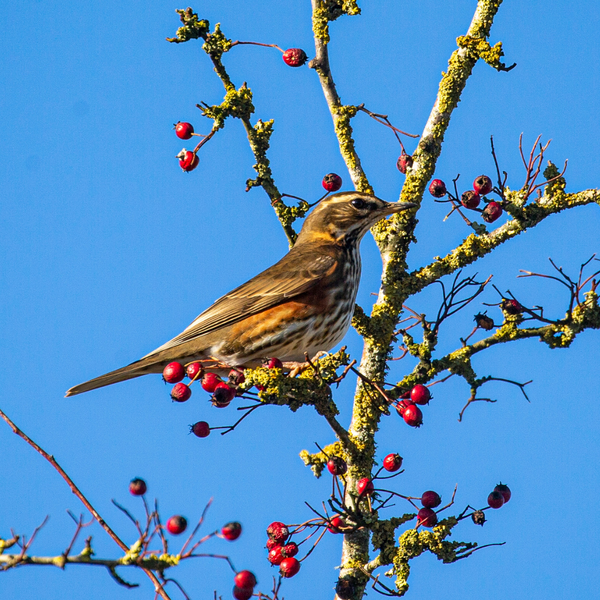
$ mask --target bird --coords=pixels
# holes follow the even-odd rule
[[[280,261],[217,300],[178,335],[135,362],[70,388],[65,396],[72,396],[98,388],[152,373],[161,373],[166,365],[172,362],[216,361],[229,367],[259,367],[267,357],[277,357],[284,363],[298,363],[308,356],[329,350],[341,342],[351,323],[361,275],[360,243],[367,231],[381,219],[416,206],[407,202],[387,202],[369,194],[351,191],[325,196],[308,215],[293,246]]]

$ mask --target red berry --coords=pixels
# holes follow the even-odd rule
[[[246,587],[248,588],[239,587],[235,585],[232,593],[235,600],[249,600],[253,595],[253,587]]]
[[[418,406],[412,404],[407,406],[402,415],[403,418],[408,425],[412,427],[417,427],[421,426],[423,421],[423,417],[422,412]]]
[[[347,465],[345,461],[341,458],[337,456],[332,456],[327,463],[327,467],[329,471],[332,475],[341,475],[347,472]]]
[[[228,378],[228,383],[232,386],[238,386],[245,382],[245,376],[242,369],[235,368],[230,371]]]
[[[276,565],[280,565],[284,558],[282,554],[283,546],[277,545],[270,550],[268,554],[268,559],[271,564]]]
[[[282,554],[286,557],[292,557],[298,554],[299,549],[298,545],[294,542],[290,542],[284,546],[282,550]]]
[[[277,358],[273,357],[269,358],[265,365],[268,369],[281,369],[283,368],[283,364],[281,360]]]
[[[198,362],[194,362],[186,365],[186,373],[189,379],[192,380],[201,379],[203,375],[204,370],[202,365]]]
[[[194,128],[190,123],[186,122],[178,122],[175,127],[175,131],[177,136],[181,139],[186,140],[190,139],[194,133]]]
[[[284,578],[288,578],[292,577],[298,573],[300,569],[301,564],[297,559],[293,557],[289,557],[284,559],[280,564],[280,573]]]
[[[488,505],[492,508],[497,509],[503,506],[504,502],[505,502],[503,494],[499,491],[495,490],[489,494],[488,499]]]
[[[425,527],[434,527],[438,521],[437,514],[430,508],[423,507],[418,512],[417,519],[417,523]]]
[[[183,149],[177,156],[180,166],[184,171],[189,172],[193,170],[197,167],[199,163],[199,159],[197,155],[190,151]]]
[[[383,467],[386,471],[391,472],[395,472],[399,470],[402,466],[403,458],[397,453],[393,453],[386,456],[383,461]]]
[[[510,489],[507,485],[500,483],[499,484],[495,486],[494,491],[500,492],[502,494],[504,501],[504,503],[507,503],[511,498],[511,491]]]
[[[222,536],[226,539],[230,541],[234,541],[241,535],[242,531],[242,525],[238,522],[229,522],[222,527],[221,532]],[[245,587],[239,583],[240,587]]]
[[[481,198],[476,192],[472,190],[468,190],[463,193],[461,197],[461,204],[466,208],[470,209],[474,209],[478,207],[480,203]]]
[[[447,192],[445,184],[442,180],[438,179],[434,179],[429,186],[429,191],[431,195],[437,198],[440,198],[446,195]]]
[[[285,63],[289,66],[294,67],[299,67],[304,65],[307,60],[307,55],[302,49],[298,48],[291,48],[284,51],[283,55],[283,59]]]
[[[270,538],[267,540],[266,547],[268,551],[270,551],[275,547],[281,545],[281,544]]]
[[[500,305],[501,309],[506,313],[510,315],[515,315],[519,314],[523,311],[523,307],[517,300],[513,299],[503,299]]]
[[[187,521],[184,517],[179,515],[175,515],[170,518],[167,522],[167,530],[172,534],[177,535],[182,533],[186,530],[187,526]]]
[[[322,185],[325,190],[329,192],[336,192],[341,188],[342,184],[342,178],[338,175],[334,173],[330,173],[325,175],[322,181]]]
[[[236,395],[236,390],[227,384],[221,381],[216,387],[213,395],[211,399],[213,406],[220,408],[223,408],[228,406]]]
[[[365,496],[371,495],[374,491],[374,485],[371,479],[366,477],[359,480],[357,484],[357,491],[360,497]]]
[[[237,573],[234,578],[234,582],[237,587],[242,588],[253,588],[256,586],[257,582],[255,575],[250,571],[244,570]]]
[[[403,151],[397,161],[397,168],[402,174],[406,174],[407,170],[413,165],[413,157],[407,154]]]
[[[210,433],[210,428],[208,423],[204,421],[201,421],[196,423],[191,426],[191,432],[199,438],[203,438],[207,437]]]
[[[147,490],[147,484],[143,479],[139,478],[135,478],[131,480],[129,486],[129,490],[132,495],[140,496],[145,494]]]
[[[427,405],[431,398],[431,394],[429,388],[421,384],[416,384],[412,389],[410,394],[410,398],[413,403],[421,405]]]
[[[442,500],[439,494],[434,491],[427,491],[422,495],[421,500],[422,506],[426,508],[435,508],[440,505]]]
[[[403,417],[405,410],[410,406],[414,405],[413,401],[407,400],[400,400],[396,405],[396,409],[399,415]]]
[[[281,544],[285,542],[289,536],[289,531],[287,527],[284,523],[280,522],[272,522],[268,527],[266,531],[268,536],[273,540]]]
[[[222,382],[221,378],[217,374],[210,372],[206,372],[202,378],[201,383],[202,388],[207,392],[212,394],[215,390],[218,384]]]
[[[342,533],[342,529],[346,527],[346,524],[340,516],[336,515],[329,520],[328,531],[334,534]]]
[[[188,400],[191,396],[192,392],[190,388],[186,384],[182,383],[177,383],[173,388],[171,392],[171,397],[173,401],[180,402],[184,402]]]
[[[473,188],[476,193],[482,195],[489,194],[487,193],[491,192],[493,187],[491,179],[485,175],[481,175],[475,179],[473,183]]]
[[[163,373],[163,379],[168,383],[174,384],[179,382],[183,380],[185,376],[185,371],[183,367],[180,363],[176,362],[171,362],[164,368]]]
[[[492,201],[487,204],[487,205],[483,211],[482,217],[487,223],[491,223],[497,220],[501,216],[503,211],[501,206],[498,202]]]

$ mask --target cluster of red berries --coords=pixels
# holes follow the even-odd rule
[[[481,202],[481,197],[489,193],[493,190],[493,185],[491,179],[486,175],[481,175],[473,181],[473,189],[464,192],[459,200],[453,196],[448,191],[444,182],[439,179],[435,179],[430,183],[429,190],[432,196],[436,198],[443,198],[447,193],[451,200],[458,202],[464,207],[471,210],[476,210],[482,213],[482,219],[488,223],[492,223],[502,215],[503,211],[501,204],[495,201],[486,201],[486,207],[482,210],[478,208]]]
[[[268,560],[273,565],[279,566],[281,576],[287,578],[292,577],[298,573],[301,565],[299,560],[295,558],[299,550],[298,546],[295,542],[291,541],[291,535],[289,529],[284,523],[276,521],[270,524],[266,530],[268,537],[266,547],[268,551]]]
[[[429,388],[421,384],[416,384],[411,390],[406,392],[400,397],[401,399],[396,405],[396,409],[405,422],[412,427],[420,427],[423,422],[423,414],[418,405],[427,405],[432,397]]]
[[[509,487],[505,484],[499,483],[489,495],[487,500],[489,507],[495,509],[499,509],[506,503],[510,500],[511,496],[511,491]]]
[[[194,382],[199,381],[202,388],[211,395],[211,402],[214,407],[223,408],[228,406],[238,393],[238,388],[246,380],[242,369],[235,368],[231,369],[226,382],[218,375],[212,372],[205,372],[201,362],[192,362],[185,366],[178,362],[171,362],[163,369],[163,379],[166,383],[175,384],[170,393],[172,400],[176,402],[185,402],[191,397],[192,393],[191,387]],[[198,437],[203,438],[210,434],[211,429],[207,421],[199,421],[191,425],[191,432]],[[277,358],[269,358],[264,365],[268,369],[283,368],[283,363]],[[181,382],[187,376],[190,380],[189,384]],[[263,390],[262,386],[257,386],[258,390]]]
[[[257,580],[255,576],[251,571],[243,570],[236,573],[234,580],[233,597],[237,600],[249,600],[254,593],[254,588],[257,584]]]
[[[175,157],[179,159],[179,164],[183,171],[189,172],[195,169],[199,163],[199,159],[196,153],[185,148]],[[178,122],[175,126],[175,133],[180,139],[187,140],[191,139],[195,135],[193,125],[187,122]]]
[[[438,522],[437,514],[433,509],[438,507],[442,501],[441,497],[437,492],[429,490],[423,493],[421,500],[422,508],[418,511],[417,518],[417,524],[430,528],[435,526]]]

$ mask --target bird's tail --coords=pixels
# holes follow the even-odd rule
[[[70,388],[66,393],[66,397],[75,395],[95,389],[148,374],[153,373],[160,373],[168,361],[162,360],[160,356],[151,356],[142,359],[131,364]]]

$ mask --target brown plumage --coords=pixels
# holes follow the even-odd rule
[[[302,361],[307,352],[311,357],[319,351],[327,351],[341,341],[350,325],[360,278],[361,266],[359,248],[360,241],[371,226],[386,216],[413,207],[408,203],[387,203],[373,196],[356,192],[343,192],[328,197],[319,203],[306,219],[294,247],[277,263],[221,298],[196,318],[183,332],[141,359],[127,366],[78,385],[66,391],[69,396],[151,373],[160,373],[167,364],[173,361],[217,360],[231,366],[258,366],[264,358],[276,356],[283,361]]]

